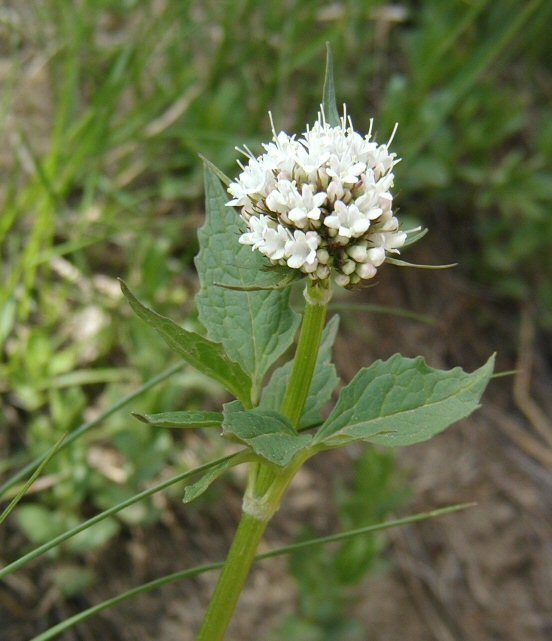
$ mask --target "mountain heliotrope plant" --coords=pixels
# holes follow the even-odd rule
[[[345,112],[338,118],[329,59],[322,107],[317,121],[299,137],[277,132],[258,157],[246,149],[247,162],[234,183],[207,161],[205,170],[206,222],[199,232],[200,251],[196,261],[201,287],[196,302],[205,336],[189,331],[142,305],[123,283],[123,290],[134,311],[155,329],[188,363],[219,382],[236,399],[225,404],[221,412],[174,412],[138,417],[155,426],[221,428],[223,436],[242,448],[221,460],[185,490],[185,502],[199,496],[221,473],[237,464],[249,465],[242,517],[199,634],[198,641],[219,641],[223,638],[264,531],[298,469],[317,453],[361,441],[391,448],[423,442],[474,411],[493,372],[494,357],[471,375],[458,368],[447,371],[431,369],[422,358],[406,358],[398,354],[360,370],[342,391],[326,419],[321,412],[333,397],[339,381],[330,356],[339,323],[337,315],[325,323],[332,287],[356,287],[373,277],[384,262],[405,265],[395,257],[401,249],[424,234],[419,230],[402,230],[393,210],[393,167],[398,160],[387,144],[379,144],[355,131]],[[304,280],[305,306],[302,318],[289,306],[290,289],[295,281]],[[293,359],[275,368],[293,342],[300,324],[300,332]]]

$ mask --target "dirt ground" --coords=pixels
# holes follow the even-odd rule
[[[358,312],[345,313],[335,353],[342,378],[348,381],[360,366],[399,350],[405,355],[424,354],[431,365],[447,367],[459,364],[470,370],[481,364],[493,351],[498,351],[498,371],[522,368],[520,374],[492,381],[481,410],[432,441],[399,451],[398,461],[410,480],[412,500],[402,510],[403,515],[465,501],[477,501],[477,506],[465,512],[390,531],[385,555],[389,568],[385,574],[369,575],[359,589],[359,599],[350,615],[364,623],[367,641],[541,641],[552,638],[552,475],[552,431],[546,417],[552,415],[550,388],[552,351],[544,336],[534,335],[531,313],[505,307],[471,284],[459,270],[436,274],[387,268],[379,287],[358,293],[354,300],[401,306],[434,316],[439,322],[434,327],[407,320]],[[23,641],[55,622],[134,585],[197,563],[223,558],[239,516],[240,498],[238,484],[224,484],[215,503],[172,508],[161,525],[127,532],[88,560],[101,578],[88,592],[70,602],[63,602],[46,589],[46,564],[17,574],[0,589],[0,624],[2,641]],[[192,641],[217,576],[210,573],[195,580],[174,584],[105,612],[61,637],[65,641]],[[307,522],[322,534],[335,531],[327,499],[332,475],[348,476],[355,448],[321,455],[298,475],[283,508],[269,528],[264,545],[266,549],[289,543]],[[274,559],[260,563],[250,576],[227,641],[268,641],[277,623],[294,610],[296,587],[287,575],[285,559]]]

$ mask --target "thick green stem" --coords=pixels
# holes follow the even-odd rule
[[[310,388],[313,376],[326,317],[328,298],[329,300],[328,289],[319,285],[313,285],[310,280],[305,295],[307,301],[306,305],[298,344],[294,360],[292,371],[281,408],[281,413],[289,418],[293,425],[297,427],[301,418]]]
[[[307,454],[297,458],[286,468],[277,472],[272,468],[262,463],[251,463],[248,485],[244,499],[242,517],[196,641],[222,641],[233,614],[262,536],[271,517],[278,509],[282,496],[297,471],[309,456]],[[326,307],[329,300],[329,283],[313,284],[310,280],[305,293],[306,306],[297,349],[291,375],[280,412],[288,417],[294,426],[298,427],[311,384],[326,316]]]
[[[196,641],[221,641],[229,624],[255,555],[259,543],[268,521],[260,521],[244,512],[237,530],[223,569]]]
[[[305,459],[295,461],[289,468],[276,473],[261,464],[253,464],[243,506],[243,514],[220,577],[212,597],[196,641],[222,641],[233,614],[257,550],[261,538],[271,517],[278,510],[283,493]],[[256,488],[257,476],[263,474],[265,484],[269,477],[273,480],[266,491],[259,495]]]

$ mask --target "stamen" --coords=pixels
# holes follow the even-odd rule
[[[245,155],[249,157],[250,159],[255,160],[256,160],[256,158],[247,145],[244,144],[244,148],[247,153]]]
[[[398,122],[396,122],[390,138],[387,144],[387,146],[388,148],[391,144],[395,136],[396,132],[398,128]]]
[[[268,113],[272,132],[274,141],[278,144],[278,139],[275,128],[272,113],[269,109]]]
[[[373,118],[370,118],[369,125],[369,129],[367,134],[366,137],[369,140],[371,138],[373,126],[373,122],[374,122]]]

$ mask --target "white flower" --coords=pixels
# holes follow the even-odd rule
[[[264,152],[256,158],[246,146],[243,152],[247,157],[247,164],[241,166],[241,173],[228,189],[233,198],[227,205],[237,207],[248,228],[238,241],[262,253],[273,265],[287,264],[288,268],[300,270],[314,280],[325,280],[331,276],[343,287],[355,286],[361,280],[373,278],[390,253],[396,253],[405,244],[406,234],[399,230],[399,222],[393,211],[393,167],[399,161],[389,149],[394,133],[385,145],[371,140],[371,130],[364,136],[355,131],[345,111],[339,126],[331,126],[321,112],[318,120],[299,137],[273,130],[273,140],[263,145]]]
[[[286,243],[290,240],[291,234],[282,225],[278,225],[276,229],[269,227],[266,230],[264,236],[264,243],[260,247],[260,251],[269,258],[276,261],[284,258]]]
[[[304,268],[306,272],[314,271],[317,266],[317,262],[316,251],[320,243],[320,236],[315,232],[303,232],[299,230],[294,232],[293,237],[287,241],[285,248],[288,266],[295,269]]]
[[[355,205],[370,221],[379,218],[383,212],[382,208],[377,206],[377,195],[373,192],[367,192],[355,200]]]
[[[373,234],[370,240],[375,246],[394,253],[398,253],[398,248],[402,246],[406,240],[407,236],[404,232],[397,231],[395,232],[388,232]]]
[[[267,169],[277,173],[282,178],[290,178],[295,164],[295,158],[297,151],[301,146],[294,138],[294,136],[290,136],[284,132],[281,132],[274,136],[274,142],[262,145],[266,152],[263,157],[264,163]]]
[[[348,152],[341,156],[334,154],[330,156],[327,170],[327,174],[331,177],[342,183],[353,184],[359,181],[359,177],[366,168],[366,164],[362,162],[354,162]]]
[[[361,213],[355,204],[347,206],[341,201],[336,201],[334,205],[334,210],[335,214],[331,216],[327,216],[324,220],[324,224],[331,229],[337,229],[339,235],[347,238],[358,237],[368,230],[370,225],[370,221],[368,217]]]
[[[320,219],[321,212],[320,208],[324,203],[326,199],[326,192],[321,192],[314,194],[314,186],[305,183],[302,187],[302,192],[300,196],[298,192],[295,200],[294,207],[288,212],[288,218],[292,221],[301,225],[305,223],[307,219],[316,220]]]
[[[287,214],[293,207],[299,195],[295,186],[295,183],[288,180],[279,180],[276,185],[276,188],[271,191],[266,198],[266,202],[267,206],[271,211],[282,214]]]
[[[268,228],[268,217],[262,215],[258,217],[253,216],[249,219],[248,224],[249,232],[244,233],[240,236],[239,241],[241,244],[252,245],[253,250],[258,249],[264,245],[265,241],[265,235]]]
[[[274,181],[262,162],[256,159],[252,158],[239,176],[237,181],[230,184],[228,190],[235,198],[226,204],[229,206],[242,206],[247,204],[248,197],[256,194],[262,195],[266,189],[267,185]]]
[[[306,174],[309,175],[318,170],[328,159],[329,153],[320,143],[320,141],[313,141],[309,144],[305,145],[299,145],[295,152],[295,157],[296,161]]]
[[[367,163],[373,170],[377,178],[381,177],[391,169],[395,163],[396,154],[392,153],[389,153],[387,145],[383,144],[376,148],[370,155],[370,157]]]

